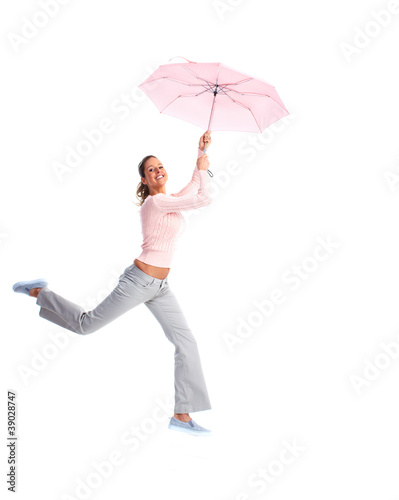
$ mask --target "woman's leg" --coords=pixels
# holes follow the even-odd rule
[[[41,307],[39,314],[42,317],[74,332],[80,334],[88,334],[98,330],[103,327],[129,310],[151,298],[156,292],[156,287],[151,286],[154,280],[150,276],[141,274],[136,271],[135,266],[129,266],[119,278],[119,283],[107,297],[91,311],[86,311],[80,306],[66,299],[52,291],[47,287],[42,288],[38,294],[36,303]]]
[[[44,308],[42,306],[39,312],[39,316],[50,321],[55,324],[76,333],[74,329],[65,321],[63,319],[53,312]]]
[[[168,340],[174,344],[175,348],[175,414],[201,411],[211,409],[211,406],[202,369],[197,343],[189,327],[179,304],[166,282],[162,289],[152,298],[146,301],[145,304],[161,325]]]
[[[55,313],[42,307],[41,308],[39,312],[39,316],[43,317],[43,318],[71,331],[75,332],[74,331],[70,325]],[[29,295],[37,298],[38,294],[42,288],[34,288],[29,291]]]

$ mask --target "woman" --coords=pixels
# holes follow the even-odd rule
[[[211,144],[210,132],[206,131],[200,138],[198,157],[191,181],[178,193],[167,195],[165,189],[168,175],[162,163],[154,156],[146,156],[140,163],[138,168],[141,179],[136,194],[139,201],[143,237],[142,252],[119,278],[119,283],[111,293],[93,310],[87,311],[50,290],[46,280],[35,280],[15,283],[12,290],[38,298],[36,302],[41,308],[38,315],[60,326],[79,334],[88,334],[96,331],[139,304],[144,303],[160,323],[168,340],[175,345],[175,398],[174,415],[170,420],[168,428],[198,435],[209,435],[210,431],[200,426],[190,417],[189,412],[201,411],[211,409],[209,398],[202,369],[197,344],[178,303],[168,284],[167,278],[178,238],[184,229],[185,221],[180,211],[194,209],[209,205],[212,200],[210,193],[210,181],[207,171],[209,164],[207,155],[203,154],[205,143]]]

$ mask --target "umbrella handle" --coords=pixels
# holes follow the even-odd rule
[[[191,61],[186,58],[182,56],[176,56],[172,57],[171,60],[170,58],[168,62],[169,62],[173,59],[176,58],[180,58],[178,57],[185,59],[187,62],[192,63],[196,63],[193,61]]]

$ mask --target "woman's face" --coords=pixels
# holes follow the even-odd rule
[[[161,188],[165,185],[168,178],[167,172],[160,161],[155,157],[150,157],[146,162],[144,166],[144,171],[145,177],[141,178],[143,183],[148,185],[150,193],[155,192],[159,192]]]

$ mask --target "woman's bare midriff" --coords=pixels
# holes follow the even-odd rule
[[[168,276],[170,269],[171,268],[159,267],[150,265],[143,262],[135,258],[134,263],[134,264],[145,273],[153,277],[154,278],[160,279],[164,279]]]

